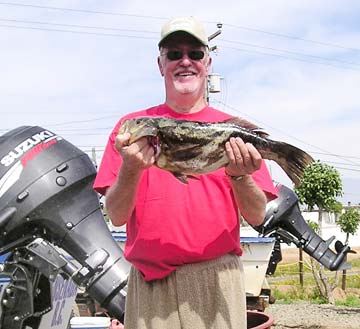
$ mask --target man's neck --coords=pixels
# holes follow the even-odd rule
[[[176,112],[186,114],[195,113],[201,111],[204,107],[208,106],[207,105],[203,97],[200,98],[194,101],[194,99],[187,99],[186,97],[182,97],[181,100],[173,99],[166,99],[165,104],[169,106],[170,108]]]

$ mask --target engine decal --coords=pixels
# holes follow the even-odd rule
[[[25,167],[26,167],[27,162],[34,158],[34,157],[42,151],[46,149],[52,145],[58,142],[56,138],[51,138],[51,139],[43,143],[39,144],[34,147],[21,158],[21,160],[20,160],[24,168]]]
[[[52,140],[58,140],[63,139],[59,136],[55,135],[47,130],[43,131],[35,134],[29,138],[25,139],[24,141],[19,144],[12,150],[0,160],[0,164],[6,167],[10,166],[12,163],[21,157],[27,152],[32,149],[37,145],[41,143],[45,144]],[[44,148],[39,148],[32,157],[32,158],[42,150]]]
[[[1,159],[0,162],[3,166],[8,167],[14,163],[15,161],[19,159],[6,173],[0,180],[0,197],[19,180],[21,174],[23,170],[26,166],[28,162],[34,158],[40,153],[44,150],[58,142],[56,141],[62,140],[62,137],[56,135],[47,130],[45,130],[35,134],[29,138],[20,143],[12,150]]]
[[[0,197],[14,184],[17,182],[20,177],[22,170],[23,172],[23,167],[20,161],[18,161],[2,178],[1,176],[0,183]]]

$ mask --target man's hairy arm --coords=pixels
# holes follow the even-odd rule
[[[115,226],[120,226],[124,225],[131,216],[134,209],[139,180],[141,176],[141,172],[135,173],[130,173],[123,167],[121,167],[117,178],[114,184],[110,187],[108,189],[106,193],[106,198],[105,202],[108,215]]]
[[[226,168],[226,173],[230,176],[244,176],[239,180],[230,179],[231,185],[237,205],[242,215],[249,224],[257,226],[261,224],[264,219],[267,200],[265,193],[260,189],[252,179],[251,174],[261,167],[262,157],[253,145],[249,143],[244,143],[241,138],[231,138],[229,142],[227,142],[225,146],[228,158],[229,158],[229,164]]]
[[[265,215],[265,211],[267,200],[265,193],[257,186],[250,175],[245,175],[243,179],[239,181],[235,181],[231,180],[231,184],[238,207],[242,215],[249,224],[256,226],[262,224]]]
[[[108,214],[112,222],[116,226],[124,225],[131,216],[135,206],[136,196],[140,180],[143,170],[151,166],[154,162],[154,153],[153,149],[144,138],[130,145],[127,145],[130,136],[128,133],[123,135],[118,135],[115,142],[115,147],[122,157],[123,161],[117,178],[113,185],[109,187],[106,193],[106,199],[105,203]]]

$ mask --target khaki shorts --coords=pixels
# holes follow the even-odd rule
[[[185,265],[179,268],[164,279],[145,282],[140,272],[133,267],[130,272],[128,286],[128,293],[126,301],[125,328],[130,329],[246,329],[246,299],[243,278],[243,267],[239,256],[227,254],[218,259],[203,262]]]

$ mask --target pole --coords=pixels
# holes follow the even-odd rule
[[[342,271],[342,290],[345,291],[346,289],[346,278],[347,276],[346,269]],[[347,255],[345,255],[344,262],[348,261],[347,260]]]
[[[96,151],[95,147],[92,147],[92,159],[95,166],[97,167],[97,162]]]
[[[299,276],[300,284],[303,289],[304,286],[304,280],[303,263],[303,251],[302,247],[299,247]]]

